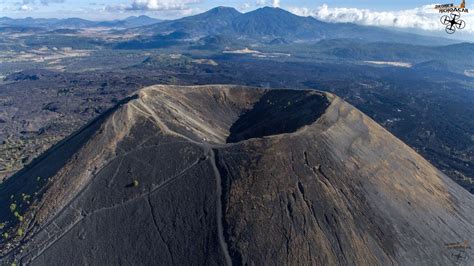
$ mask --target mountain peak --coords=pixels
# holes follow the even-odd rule
[[[206,21],[219,24],[218,20],[219,21],[223,22],[223,21],[227,22],[224,24],[229,24],[236,18],[242,15],[242,13],[241,13],[234,8],[230,7],[226,7],[220,6],[215,8],[214,8],[207,11],[203,13],[188,17],[182,19],[179,21],[188,21],[196,19],[203,21]]]
[[[241,13],[235,9],[236,8],[223,6],[219,6],[217,7],[213,8],[210,10],[215,10],[226,11],[224,10],[231,11],[235,11],[239,13]]]
[[[260,17],[260,18],[265,20],[266,21],[273,20],[276,22],[280,21],[278,20],[284,20],[280,22],[287,22],[290,20],[296,21],[299,20],[299,21],[306,20],[306,18],[298,16],[286,10],[276,7],[270,7],[266,6],[268,7],[263,7],[250,12],[244,14],[244,16],[249,17]]]
[[[297,16],[292,13],[288,11],[278,7],[274,7],[267,6],[263,7],[262,7],[248,13],[256,12],[255,13],[277,14],[290,14],[295,16]]]
[[[265,6],[263,7],[262,7],[258,9],[256,10],[260,10],[259,9],[262,10],[284,10],[278,7]]]
[[[300,35],[297,37],[308,37],[312,38],[315,34],[317,32],[323,31],[319,24],[314,21],[307,18],[298,16],[280,8],[268,7],[263,7],[256,10],[243,14],[234,24],[236,30],[254,38],[261,36],[268,37],[281,37],[285,38],[289,36],[293,36]]]
[[[232,7],[219,6],[209,10],[209,11],[205,12],[205,13],[212,14],[226,14],[237,15],[241,15],[241,13],[239,11]]]
[[[139,16],[132,16],[128,17],[125,19],[123,20],[125,21],[142,20],[152,20],[157,21],[159,20],[145,15],[141,15]]]

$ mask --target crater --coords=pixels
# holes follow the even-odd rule
[[[155,86],[142,90],[140,97],[142,106],[153,118],[160,120],[156,123],[169,130],[197,141],[218,144],[234,143],[250,139],[295,132],[300,128],[315,122],[320,118],[330,104],[325,94],[314,90],[266,89],[257,88],[220,86],[210,86],[185,87],[171,86]]]
[[[233,143],[249,139],[295,132],[295,131],[304,126],[314,123],[324,112],[329,104],[329,102],[325,96],[321,94],[311,93],[307,91],[287,90],[271,90],[265,92],[255,105],[250,109],[241,113],[239,117],[232,125],[229,130],[229,135],[226,140],[227,143]]]

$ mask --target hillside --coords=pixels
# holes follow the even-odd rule
[[[53,148],[29,166],[0,185],[0,217],[5,217],[3,232],[8,234],[0,244],[2,262],[38,265],[85,264],[257,264],[356,264],[367,265],[406,264],[449,265],[457,263],[446,243],[474,242],[474,199],[469,193],[456,184],[407,146],[358,110],[332,94],[308,90],[271,90],[236,86],[210,85],[192,87],[152,86],[125,100]],[[466,249],[466,256],[474,256],[473,249]]]

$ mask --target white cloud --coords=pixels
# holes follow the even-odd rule
[[[280,5],[280,0],[273,0],[273,7],[277,7],[276,8],[278,7],[279,9]]]
[[[41,0],[41,3],[45,5],[47,5],[51,3],[63,3],[66,1],[64,0]]]
[[[66,1],[64,0],[38,0],[40,1],[32,0],[22,0],[22,5],[32,5],[37,3],[38,2],[43,5],[49,5],[51,3],[63,3]]]
[[[312,16],[320,20],[327,22],[346,22],[364,25],[393,27],[404,28],[414,28],[433,31],[442,29],[443,27],[440,22],[441,13],[434,9],[434,5],[426,5],[421,7],[398,11],[373,11],[368,9],[348,8],[332,8],[325,4],[315,9],[296,7],[289,10],[297,15],[306,16]],[[467,25],[462,31],[473,33],[474,31],[474,16],[463,13],[461,18],[465,21]]]
[[[276,8],[281,6],[280,5],[281,1],[279,0],[256,0],[256,5],[259,6],[266,6],[271,4],[271,5]]]
[[[242,11],[246,11],[252,8],[252,4],[251,4],[247,2],[245,3],[244,3],[237,8]]]
[[[151,11],[172,10],[184,10],[189,8],[188,5],[193,4],[200,3],[202,0],[134,0],[132,4],[126,8],[129,10],[147,10]]]
[[[17,2],[13,5],[17,7],[12,10],[12,11],[16,11],[29,12],[35,10],[37,10],[37,5],[40,4],[44,6],[48,6],[51,3],[63,3],[66,1],[64,0],[22,0],[21,2]],[[4,10],[9,10],[5,8],[4,8]]]
[[[26,4],[25,4],[20,6],[19,5],[18,11],[31,11],[35,9],[31,6]]]
[[[102,9],[110,14],[117,13],[123,14],[128,13],[146,14],[154,16],[158,16],[163,19],[174,19],[188,16],[203,12],[199,6],[193,6],[193,4],[197,4],[202,2],[202,0],[134,0],[129,4],[107,5]]]

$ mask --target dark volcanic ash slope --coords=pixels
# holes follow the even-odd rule
[[[2,262],[9,263],[13,261],[35,265],[200,264],[348,264],[375,265],[401,264],[452,265],[460,262],[445,244],[474,240],[474,197],[445,176],[412,150],[359,111],[335,96],[314,91],[268,90],[231,86],[212,86],[190,87],[156,86],[141,90],[137,97],[129,99],[60,144],[22,171],[0,186],[0,213],[5,222],[2,231],[9,233],[1,243]],[[465,249],[462,263],[469,264],[474,257],[472,249]]]

